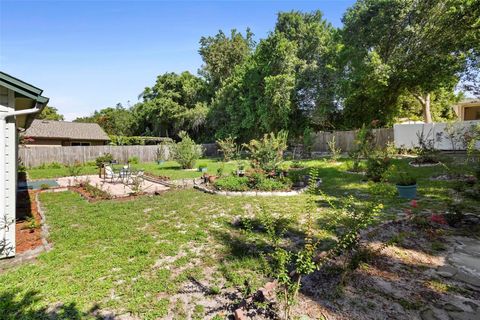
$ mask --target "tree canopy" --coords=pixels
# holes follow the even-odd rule
[[[199,54],[204,62],[196,75],[189,72],[163,74],[158,76],[154,85],[144,89],[140,96],[140,102],[128,109],[118,106],[97,111],[91,116],[78,121],[96,121],[109,133],[118,135],[159,136],[175,137],[183,130],[196,139],[205,140],[235,136],[242,142],[269,132],[289,131],[292,138],[314,130],[357,128],[376,119],[381,126],[389,126],[400,118],[423,119],[427,122],[447,120],[455,117],[450,107],[463,97],[462,89],[480,95],[480,4],[478,0],[358,0],[343,16],[343,27],[336,28],[326,21],[320,11],[306,12],[295,11],[279,13],[274,28],[265,38],[254,41],[253,33],[248,28],[244,34],[234,29],[227,33],[221,30],[215,35],[202,37],[199,42]]]
[[[39,119],[50,120],[58,121],[62,121],[64,120],[64,116],[58,112],[58,109],[54,107],[48,105],[44,107],[41,113],[37,115],[38,120]]]

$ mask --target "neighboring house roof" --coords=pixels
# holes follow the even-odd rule
[[[468,107],[473,107],[480,106],[480,99],[472,98],[468,98],[464,100],[463,100],[456,105],[453,106],[453,109],[455,113],[456,113],[458,117],[461,117],[461,112],[462,114],[461,108]]]
[[[79,140],[94,140],[109,141],[110,139],[103,129],[96,123],[85,123],[61,121],[43,120],[37,119],[32,122],[30,127],[25,131],[24,135],[29,137],[36,138],[58,139]]]

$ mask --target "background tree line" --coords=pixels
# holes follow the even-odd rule
[[[300,136],[304,131],[357,128],[375,119],[382,126],[390,126],[400,118],[423,119],[427,122],[449,119],[454,116],[450,107],[463,97],[462,90],[479,96],[480,44],[480,0],[359,0],[344,13],[342,28],[335,28],[324,19],[320,11],[308,13],[294,11],[279,13],[274,28],[265,38],[255,43],[253,33],[248,29],[243,33],[233,30],[229,34],[219,31],[215,36],[201,37],[199,50],[203,63],[197,75],[188,72],[163,74],[158,76],[153,86],[145,88],[139,97],[140,102],[129,108],[119,105],[96,111],[91,115],[74,121],[97,122],[110,134],[123,135],[142,135],[175,137],[183,129],[197,140],[208,141],[233,135],[243,142],[267,132],[289,131],[292,136]]]

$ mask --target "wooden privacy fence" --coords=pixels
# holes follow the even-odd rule
[[[84,163],[95,160],[98,157],[108,153],[112,154],[114,159],[124,164],[130,157],[138,157],[141,162],[151,162],[156,161],[158,146],[152,145],[133,145],[131,146],[76,146],[54,147],[23,147],[19,148],[19,156],[22,160],[25,166],[29,167],[33,167],[54,162],[65,164],[71,164],[77,162]],[[217,156],[217,149],[215,144],[203,144],[204,156]]]
[[[23,147],[19,149],[19,156],[27,167],[33,167],[54,162],[65,164],[71,164],[77,162],[84,163],[95,160],[98,157],[106,153],[111,153],[114,159],[124,163],[130,158],[136,156],[142,162],[151,162],[156,160],[156,153],[159,146],[151,145],[133,145],[131,146],[77,146],[55,147]],[[334,137],[338,148],[345,152],[351,151],[354,147],[354,141],[357,131],[352,131],[317,132],[313,138],[313,152],[324,152],[329,151],[327,143]],[[376,145],[383,148],[389,142],[394,142],[393,128],[384,128],[382,129],[374,129]],[[219,156],[217,147],[214,142],[209,144],[202,144],[204,152],[204,156]]]
[[[313,140],[312,152],[324,152],[329,151],[327,143],[332,140],[333,137],[335,137],[337,148],[339,148],[344,152],[348,152],[354,150],[354,141],[358,130],[353,130],[349,131],[318,132],[314,135]],[[393,128],[381,128],[379,129],[374,129],[375,140],[377,147],[385,147],[388,142],[394,142],[394,133]]]

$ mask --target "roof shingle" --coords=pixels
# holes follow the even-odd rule
[[[97,123],[85,123],[61,121],[43,120],[37,119],[32,122],[30,127],[25,131],[24,135],[33,138],[52,138],[78,140],[99,140],[106,141],[111,139]]]

